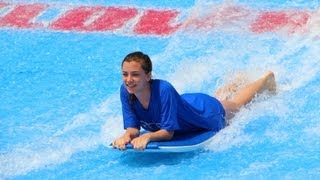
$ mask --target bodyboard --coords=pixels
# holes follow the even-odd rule
[[[157,141],[149,142],[146,147],[146,149],[142,151],[137,151],[140,152],[186,152],[198,150],[203,148],[216,133],[216,131],[207,130],[205,131],[198,131],[186,133],[181,133],[175,134],[173,138],[171,140],[167,141]],[[129,145],[126,145],[127,151],[136,151],[131,144],[127,144]],[[109,147],[113,148],[111,143]],[[147,132],[142,132],[145,133]]]

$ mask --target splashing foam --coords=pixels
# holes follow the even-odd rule
[[[245,134],[243,130],[246,125],[266,113],[265,109],[271,106],[268,113],[273,114],[278,117],[285,116],[290,110],[286,104],[286,100],[281,100],[284,94],[304,86],[320,73],[318,53],[320,49],[319,42],[319,34],[320,15],[319,11],[314,13],[307,25],[310,33],[302,35],[294,35],[289,38],[272,35],[262,35],[258,37],[250,34],[243,34],[241,21],[238,27],[227,32],[227,36],[232,38],[224,39],[216,29],[211,30],[212,22],[202,26],[210,31],[199,33],[193,31],[177,33],[170,41],[165,51],[153,57],[156,66],[162,63],[162,67],[155,67],[155,74],[172,82],[179,92],[198,91],[214,80],[218,82],[206,90],[212,92],[218,87],[226,82],[239,71],[247,73],[249,77],[254,79],[261,75],[262,71],[269,69],[274,70],[278,84],[279,90],[277,98],[270,100],[253,104],[253,110],[244,108],[236,117],[232,125],[224,129],[214,137],[208,149],[215,151],[222,151],[229,148],[243,145],[252,141],[255,137]],[[81,113],[73,117],[70,123],[50,137],[36,143],[18,146],[8,153],[0,155],[0,163],[1,175],[9,176],[22,175],[39,168],[50,165],[66,162],[76,152],[94,149],[98,145],[102,144],[107,145],[113,138],[122,133],[122,128],[119,124],[122,118],[120,112],[114,112],[115,109],[121,110],[117,92],[89,112]],[[268,43],[274,39],[279,39],[282,48],[271,53],[272,44]],[[198,13],[202,9],[210,9],[199,6],[204,3],[197,3],[193,10]],[[99,132],[90,131],[91,126],[101,127]],[[88,133],[79,134],[77,130],[85,128]],[[306,131],[315,133],[319,126]],[[218,21],[218,26],[224,27],[225,23]],[[222,6],[221,13],[228,3]],[[301,53],[298,59],[294,56]],[[238,59],[246,59],[244,63]],[[239,12],[239,16],[244,15]]]
[[[224,129],[215,136],[212,142],[207,148],[214,151],[222,151],[233,147],[237,147],[247,143],[251,143],[255,138],[244,133],[244,129],[247,124],[260,117],[272,114],[280,119],[286,117],[286,115],[292,111],[288,106],[286,93],[291,93],[303,87],[315,78],[319,73],[319,67],[320,60],[318,54],[320,50],[319,39],[319,29],[320,21],[319,11],[313,13],[306,26],[302,31],[295,34],[284,34],[285,30],[291,27],[283,27],[283,32],[276,33],[261,34],[257,37],[255,34],[243,33],[242,25],[255,18],[255,13],[243,20],[238,25],[230,29],[229,25],[217,19],[219,16],[214,19],[219,21],[199,21],[206,24],[200,24],[204,29],[191,30],[178,33],[170,42],[165,52],[160,55],[156,56],[157,64],[161,64],[166,67],[170,67],[170,70],[158,68],[156,74],[169,80],[177,89],[181,93],[188,91],[194,92],[201,91],[208,83],[213,85],[205,89],[211,94],[220,86],[229,82],[240,72],[246,74],[249,82],[256,79],[267,70],[271,70],[275,72],[276,77],[278,94],[274,97],[265,101],[265,94],[257,98],[256,102],[251,105],[251,109],[244,108],[234,119],[232,125]],[[210,7],[215,6],[217,12],[223,12],[234,5],[228,2],[217,6],[216,5],[206,1],[203,3],[196,3],[196,6],[191,9],[191,19],[196,19],[200,17],[204,17],[209,13]],[[277,141],[287,141],[288,135],[284,133],[283,138]],[[190,24],[188,20],[184,26],[191,27],[197,23]],[[275,135],[273,131],[268,131],[266,135],[271,136]],[[219,30],[224,32],[223,37],[220,37],[222,32],[218,32],[217,27],[219,25]],[[239,12],[238,16],[246,15]],[[169,63],[178,61],[178,63],[172,64]],[[239,60],[245,59],[245,63]]]
[[[51,165],[61,164],[69,160],[73,154],[79,152],[93,150],[103,143],[106,147],[110,142],[119,132],[122,128],[118,126],[121,119],[118,111],[114,111],[114,109],[121,109],[117,94],[112,95],[103,102],[94,107],[88,112],[75,115],[65,127],[53,134],[53,137],[46,137],[30,143],[18,145],[9,152],[0,155],[0,176],[11,176],[24,175],[31,171]],[[94,129],[96,128],[100,128],[100,132]]]
[[[76,152],[89,150],[95,146],[99,143],[98,138],[93,136],[84,138],[82,137],[73,137],[66,140],[51,138],[40,141],[36,143],[32,143],[28,145],[24,145],[20,147],[16,147],[12,152],[0,155],[0,169],[2,170],[1,175],[6,176],[11,176],[24,175],[33,170],[50,165],[63,163],[67,161]]]

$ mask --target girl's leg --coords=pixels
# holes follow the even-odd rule
[[[233,117],[235,113],[239,111],[240,108],[248,103],[253,99],[255,95],[260,93],[264,91],[264,90],[275,91],[276,89],[276,85],[275,81],[274,74],[273,72],[269,71],[264,76],[257,80],[252,83],[249,84],[243,88],[238,91],[232,99],[228,100],[221,100],[221,102],[226,112],[226,119],[228,120]]]
[[[226,100],[232,99],[233,96],[242,88],[249,82],[248,79],[248,77],[243,73],[238,73],[233,79],[233,80],[226,85],[221,88],[219,88],[216,92],[214,96],[215,97],[221,101]]]

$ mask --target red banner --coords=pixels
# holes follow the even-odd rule
[[[141,9],[134,7],[117,7],[95,6],[66,6],[67,8],[61,5],[37,3],[31,4],[15,4],[0,2],[0,29],[8,28],[19,29],[45,29],[55,31],[97,32],[115,32],[119,33],[141,35],[151,35],[166,36],[175,33],[177,30],[185,28],[207,29],[218,28],[224,25],[228,26],[243,21],[248,24],[241,24],[248,27],[242,28],[255,33],[260,33],[276,31],[284,29],[289,33],[295,32],[299,29],[305,26],[310,18],[310,12],[304,11],[271,11],[255,12],[244,8],[232,6],[218,11],[213,11],[204,16],[196,17],[190,15],[178,23],[178,19],[182,11],[171,9],[167,9],[163,10],[159,9]],[[48,22],[40,21],[39,17],[48,11],[53,8],[58,9],[60,8],[62,13],[58,14]]]

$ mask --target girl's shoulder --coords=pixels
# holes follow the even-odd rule
[[[152,86],[159,87],[160,89],[173,88],[172,84],[169,82],[165,80],[159,79],[153,79],[152,82]]]
[[[151,85],[153,90],[156,91],[157,91],[161,94],[165,94],[169,93],[176,92],[176,91],[172,84],[169,82],[165,80],[159,79],[153,79],[152,81],[152,85]]]
[[[120,92],[123,93],[127,93],[127,91],[125,85],[122,83],[120,87]]]

